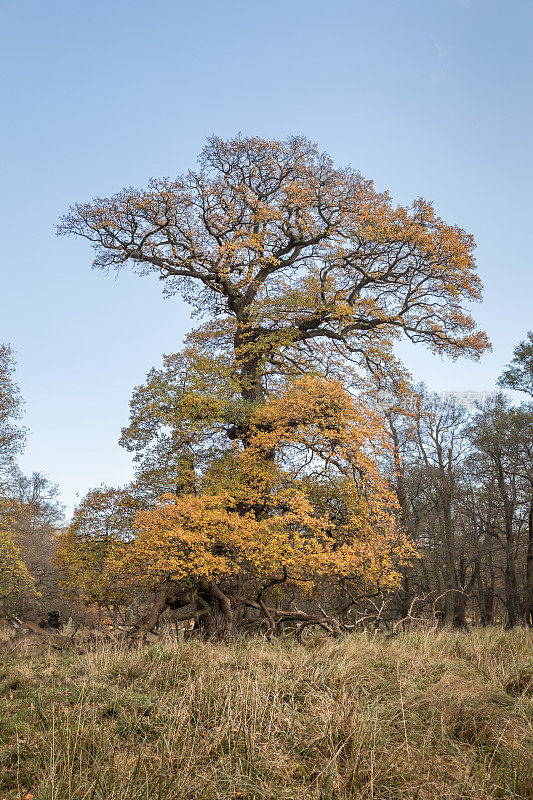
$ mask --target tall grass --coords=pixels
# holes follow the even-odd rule
[[[390,640],[360,634],[338,640],[310,639],[305,643],[251,639],[221,645],[192,641],[129,650],[102,646],[85,654],[9,655],[0,670],[0,799],[32,796],[37,800],[170,800],[200,799],[359,800],[533,799],[533,635],[526,631],[488,629],[469,633],[406,633]]]

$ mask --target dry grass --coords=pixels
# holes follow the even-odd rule
[[[306,642],[247,640],[223,646],[194,641],[129,650],[98,649],[85,655],[8,656],[0,669],[0,798],[16,798],[30,794],[37,800],[158,800],[215,799],[342,800],[407,800],[473,800],[533,798],[533,633],[489,629],[470,633],[407,633],[389,641],[360,634],[337,641],[314,639]]]

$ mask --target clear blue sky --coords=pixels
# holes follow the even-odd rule
[[[402,351],[413,374],[434,389],[491,389],[518,340],[533,326],[533,279],[531,251],[533,0],[270,0],[264,3],[212,0],[191,3],[178,0],[0,0],[1,142],[0,341],[9,341],[16,351],[18,380],[26,403],[25,422],[30,432],[22,469],[43,471],[58,483],[68,508],[93,485],[126,483],[131,474],[130,456],[117,445],[120,428],[127,422],[130,393],[164,352],[175,352],[190,324],[187,307],[178,299],[163,300],[158,281],[122,274],[118,279],[90,270],[91,252],[87,242],[55,238],[54,224],[71,203],[109,194],[124,186],[143,186],[151,176],[171,176],[192,167],[208,135],[230,136],[237,132],[278,138],[299,132],[318,142],[340,164],[349,163],[402,203],[421,195],[433,201],[441,215],[476,235],[479,270],[485,284],[485,300],[474,312],[495,346],[480,364],[442,362],[419,348]]]

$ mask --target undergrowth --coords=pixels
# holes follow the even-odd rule
[[[71,800],[213,800],[349,800],[522,800],[533,798],[533,633],[523,630],[486,629],[467,633],[405,633],[389,640],[362,634],[335,640],[311,638],[304,643],[250,639],[223,644],[188,641],[128,649],[101,646],[84,654],[9,655],[0,662],[0,799]]]

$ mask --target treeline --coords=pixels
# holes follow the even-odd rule
[[[414,618],[431,613],[441,621],[458,626],[471,622],[486,625],[502,622],[511,627],[522,621],[533,625],[533,402],[514,407],[503,393],[472,413],[452,403],[445,403],[421,393],[421,404],[424,409],[407,416],[389,411],[387,415],[393,441],[397,475],[396,486],[403,521],[420,555],[409,568],[403,570],[402,587],[389,600],[398,617]]]
[[[17,466],[17,458],[24,446],[25,430],[20,424],[21,408],[21,397],[14,379],[15,362],[9,345],[0,345],[0,602],[1,616],[17,615],[43,619],[69,609],[62,597],[58,570],[54,563],[58,532],[64,521],[57,487],[41,474],[24,475]]]

